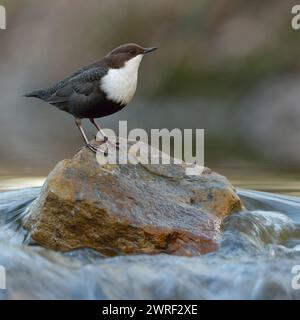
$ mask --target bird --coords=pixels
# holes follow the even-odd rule
[[[47,88],[33,91],[24,95],[26,97],[31,97],[39,99],[52,105],[59,109],[72,115],[83,139],[86,146],[93,152],[97,153],[99,149],[97,145],[90,143],[82,126],[82,119],[88,119],[92,124],[101,134],[105,143],[110,143],[107,137],[100,126],[95,119],[105,117],[115,113],[121,110],[129,104],[135,94],[137,86],[139,66],[144,56],[149,53],[155,51],[158,47],[143,47],[134,43],[126,43],[114,49],[101,59],[79,69],[60,81]]]

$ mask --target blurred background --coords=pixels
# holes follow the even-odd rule
[[[113,48],[127,42],[136,42],[144,46],[159,46],[159,51],[144,59],[140,71],[140,80],[134,101],[122,111],[101,121],[103,127],[117,129],[118,120],[128,120],[129,128],[204,128],[206,165],[226,175],[234,181],[270,181],[274,185],[284,176],[290,179],[289,187],[297,183],[300,173],[300,31],[294,31],[291,27],[291,8],[298,1],[282,0],[188,0],[184,1],[158,0],[147,1],[133,0],[55,0],[51,1],[29,0],[1,0],[7,11],[7,30],[0,33],[0,175],[4,180],[9,178],[46,176],[59,160],[70,157],[83,143],[71,116],[37,100],[21,97],[24,92],[48,86],[80,67],[100,58]]]

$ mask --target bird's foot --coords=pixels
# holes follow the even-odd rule
[[[99,139],[97,135],[93,136],[93,138],[96,139],[94,140],[99,142],[106,143],[108,141],[108,137],[106,136],[103,137],[103,139]]]
[[[90,144],[90,143],[86,145],[87,148],[92,151],[92,152],[97,154],[98,152],[105,153],[103,154],[107,156],[108,154],[108,148],[104,149],[97,145],[93,144]]]
[[[97,141],[102,142],[104,144],[110,145],[112,147],[118,150],[119,148],[119,141],[114,142],[110,140],[109,140],[108,136],[103,136],[103,139],[99,140],[100,139],[96,140]],[[97,137],[95,138],[97,139]]]
[[[111,141],[107,139],[105,143],[109,145],[118,150],[119,150],[120,146],[119,147],[119,142],[118,141],[114,142]]]

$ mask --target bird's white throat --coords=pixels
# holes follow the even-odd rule
[[[101,89],[106,93],[108,99],[120,104],[127,105],[132,99],[135,93],[137,85],[138,72],[139,66],[142,60],[143,55],[141,54],[127,61],[122,68],[116,69],[110,69],[106,75],[102,79],[100,85]]]

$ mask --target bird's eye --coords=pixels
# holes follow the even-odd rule
[[[135,50],[133,49],[131,49],[130,52],[130,54],[135,54]]]

